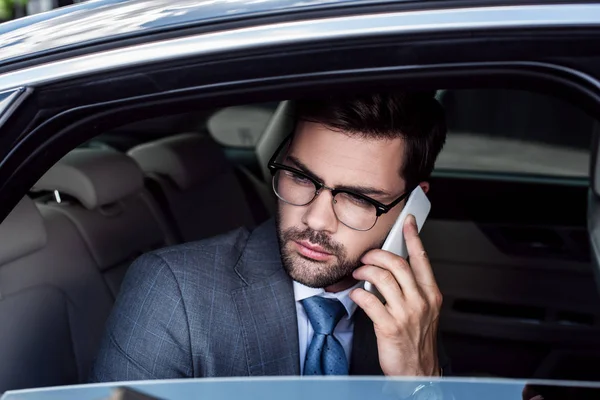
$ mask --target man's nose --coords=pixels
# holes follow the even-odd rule
[[[308,205],[302,219],[303,223],[315,231],[325,231],[333,233],[337,230],[338,221],[333,208],[333,200],[331,192],[328,190],[323,190],[314,200],[311,204]]]

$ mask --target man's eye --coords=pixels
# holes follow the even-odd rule
[[[364,208],[371,207],[372,207],[371,203],[364,199],[355,195],[354,195],[347,193],[343,193],[344,198],[345,197],[347,201],[351,202],[351,203]]]
[[[305,185],[312,184],[311,180],[301,175],[299,175],[290,171],[285,171],[286,176],[294,181],[294,183]]]

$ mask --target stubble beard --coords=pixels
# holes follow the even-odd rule
[[[293,227],[282,231],[279,214],[277,221],[277,231],[283,267],[289,276],[294,280],[306,286],[313,288],[326,288],[349,278],[354,270],[363,264],[360,261],[361,255],[353,259],[349,259],[345,247],[339,243],[333,241],[326,233],[307,228],[303,230]],[[293,242],[303,241],[305,240],[320,246],[328,253],[334,255],[334,261],[319,261],[307,258],[297,252],[293,248]]]

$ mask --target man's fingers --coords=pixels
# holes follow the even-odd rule
[[[353,277],[358,280],[367,281],[373,284],[385,299],[387,304],[393,309],[401,309],[403,302],[403,295],[402,290],[394,275],[389,270],[372,265],[365,265],[353,271]]]
[[[365,264],[370,265],[374,265],[388,271],[393,275],[396,285],[399,285],[403,293],[409,297],[419,293],[419,290],[411,267],[406,260],[389,252],[378,249],[372,250],[365,254],[361,260]],[[355,278],[361,280],[367,280],[377,286],[377,283],[367,279]]]
[[[415,277],[418,282],[428,286],[437,286],[431,266],[422,242],[418,234],[418,230],[416,220],[413,215],[408,215],[404,223],[403,230],[407,248],[411,267]]]
[[[385,306],[374,294],[370,293],[363,289],[357,288],[352,291],[349,296],[360,308],[364,310],[367,315],[375,325],[382,326],[395,326],[396,322],[388,311]]]

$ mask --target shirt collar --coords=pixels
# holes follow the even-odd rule
[[[322,288],[311,288],[293,280],[293,286],[295,298],[295,301],[298,302],[304,299],[314,296],[319,296],[327,298],[334,298],[339,300],[343,305],[346,310],[348,319],[351,319],[357,307],[356,303],[349,298],[349,293],[354,289],[363,286],[363,282],[359,281],[353,286],[343,291],[335,293],[327,292]]]

